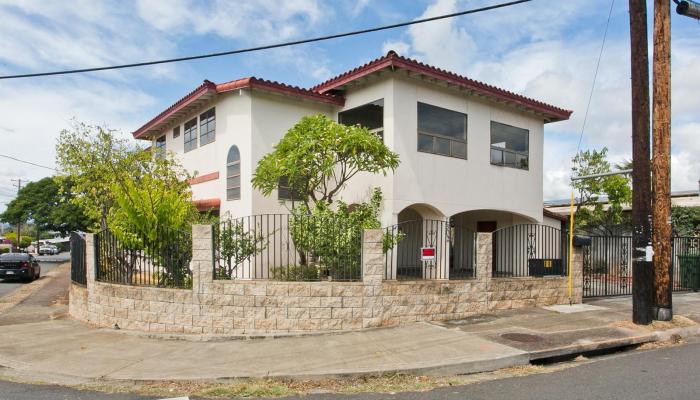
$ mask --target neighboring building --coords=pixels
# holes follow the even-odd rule
[[[383,227],[413,219],[452,219],[455,224],[474,230],[488,231],[518,223],[544,223],[560,227],[561,221],[553,214],[543,214],[543,124],[568,119],[572,112],[409,59],[390,50],[388,54],[309,89],[304,89],[252,77],[219,84],[207,81],[132,133],[136,139],[151,140],[154,149],[174,152],[187,170],[198,174],[191,182],[194,198],[200,210],[213,210],[236,217],[272,213],[288,213],[290,193],[283,186],[269,198],[252,189],[250,181],[258,162],[302,116],[320,113],[342,123],[363,125],[381,137],[388,147],[400,155],[401,164],[393,174],[356,176],[340,195],[345,202],[353,203],[367,200],[372,187],[380,187],[384,195],[382,218]]]
[[[700,193],[696,190],[687,190],[685,191],[676,191],[671,193],[671,202],[672,206],[685,207],[700,207]],[[568,217],[570,213],[570,200],[566,199],[556,200],[545,201],[544,204],[545,211],[549,211],[550,213],[564,217]],[[605,196],[601,196],[599,201],[603,206],[605,210],[608,206],[607,199]],[[630,203],[623,206],[623,212],[630,214],[632,211],[632,207]]]

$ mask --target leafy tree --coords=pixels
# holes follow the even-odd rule
[[[380,139],[363,127],[342,125],[320,114],[303,118],[287,132],[283,139],[275,145],[274,150],[259,161],[252,180],[253,186],[268,197],[277,188],[280,179],[286,178],[291,192],[298,194],[307,212],[312,210],[314,204],[322,202],[331,205],[340,191],[351,178],[362,172],[386,174],[390,170],[395,170],[399,164],[398,155],[390,150]]]
[[[31,220],[39,232],[56,231],[65,234],[71,231],[84,230],[91,224],[81,207],[72,202],[72,184],[70,180],[64,177],[47,177],[35,182],[30,182],[20,190],[16,198],[9,203],[7,209],[0,216],[0,220],[12,223],[25,223]]]
[[[339,270],[337,266],[330,269],[329,263],[338,263],[337,249],[347,249],[353,257],[349,262],[350,275],[359,271],[361,235],[362,229],[379,226],[378,214],[381,201],[381,192],[376,189],[369,203],[363,203],[352,209],[341,201],[333,208],[337,195],[350,180],[359,173],[385,174],[396,169],[399,164],[399,157],[386,146],[382,140],[360,125],[350,126],[340,124],[320,114],[303,118],[289,130],[280,142],[275,145],[274,150],[259,161],[252,180],[253,186],[268,197],[277,188],[281,179],[285,179],[291,192],[298,196],[302,206],[293,209],[290,228],[303,270],[299,274],[305,276],[315,273],[326,273]],[[316,271],[308,265],[319,262],[326,263]],[[340,228],[341,232],[327,232],[325,228]]]
[[[632,195],[629,176],[624,175],[612,175],[603,177],[574,181],[572,185],[578,194],[578,203],[576,208],[574,220],[576,229],[612,234],[619,228],[629,224],[629,217],[623,214],[623,206],[630,203]],[[604,173],[613,171],[607,157],[607,147],[600,150],[588,150],[579,152],[572,160],[573,164],[572,170],[573,176],[584,176]],[[607,205],[600,204],[600,195],[605,195],[607,199]]]
[[[71,178],[75,195],[71,201],[82,209],[91,220],[96,221],[101,229],[107,228],[107,216],[115,202],[113,186],[116,181],[141,176],[140,163],[134,163],[133,154],[143,151],[137,145],[116,137],[116,131],[100,126],[91,126],[75,122],[72,127],[61,132],[56,146],[57,158],[57,163],[60,169]]]
[[[188,286],[191,282],[188,258],[183,255],[189,252],[191,224],[199,219],[199,215],[192,201],[188,183],[189,175],[171,154],[152,154],[133,144],[115,137],[115,132],[104,128],[75,124],[72,130],[66,130],[61,133],[57,147],[59,164],[74,183],[76,195],[73,199],[75,203],[83,207],[89,215],[98,221],[102,229],[109,228],[121,247],[130,251],[118,253],[124,257],[111,267],[122,269],[121,276],[130,283],[141,251],[147,255],[155,267],[157,284],[161,286]]]
[[[700,207],[687,207],[673,206],[671,210],[671,216],[674,233],[679,236],[696,236],[700,235]]]

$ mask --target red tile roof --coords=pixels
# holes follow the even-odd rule
[[[567,120],[573,112],[493,86],[432,66],[422,63],[416,60],[400,56],[395,51],[389,51],[386,55],[328,80],[310,89],[319,93],[325,93],[343,86],[357,79],[387,68],[406,70],[433,78],[462,88],[468,91],[499,101],[512,105],[522,107],[527,110],[543,114],[551,121]]]
[[[251,77],[218,84],[205,80],[201,85],[132,133],[135,138],[142,138],[152,134],[160,134],[165,125],[180,112],[220,93],[245,88],[254,88],[304,99],[342,107],[345,100],[343,96],[332,91],[360,78],[387,68],[402,69],[423,75],[461,88],[471,93],[542,115],[550,122],[568,119],[573,112],[502,89],[408,58],[399,56],[395,51],[389,51],[386,55],[328,80],[310,89],[306,89],[274,81]]]
[[[229,91],[246,88],[254,88],[332,105],[340,106],[344,105],[344,98],[339,96],[324,94],[274,81],[267,80],[254,77],[249,77],[219,84],[206,80],[198,87],[179,100],[138,129],[132,133],[135,138],[141,138],[145,136],[149,133],[160,133],[163,124],[167,123],[169,119],[179,112],[186,108],[203,99],[207,99],[215,95]]]

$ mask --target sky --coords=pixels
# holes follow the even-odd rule
[[[0,81],[0,153],[48,166],[55,166],[55,143],[60,131],[69,128],[74,121],[105,125],[130,138],[130,133],[207,79],[217,83],[251,75],[307,88],[386,53],[389,49],[433,65],[574,111],[571,120],[545,125],[544,200],[568,198],[571,161],[577,147],[611,0],[535,1],[507,8],[381,32],[294,47],[217,58],[124,70]],[[0,0],[0,75],[101,66],[220,51],[341,32],[438,15],[497,3],[501,0],[289,0],[205,1],[183,0],[66,1],[52,0]],[[613,7],[610,26],[582,142],[581,149],[608,148],[611,162],[631,159],[631,130],[628,1],[616,0]],[[700,176],[700,35],[700,22],[672,14],[672,190],[697,190]],[[16,192],[12,179],[37,180],[54,172],[50,170],[0,158],[0,213]],[[652,1],[648,1],[649,35],[652,31]]]

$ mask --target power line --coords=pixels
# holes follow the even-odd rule
[[[6,158],[15,161],[31,165],[38,167],[52,170],[57,172],[61,172],[58,169],[51,167],[24,160],[11,156],[3,154],[0,154],[0,157]]]
[[[612,0],[611,3],[608,17],[597,61],[594,75],[587,105],[577,147],[576,154],[579,153],[582,140],[587,120],[596,82],[603,51],[605,45],[610,22],[614,4],[615,4],[615,0]]]
[[[532,1],[533,0],[517,0],[474,9],[467,10],[454,13],[377,27],[311,38],[247,48],[206,54],[127,64],[69,70],[63,70],[47,72],[0,76],[0,80],[5,79],[10,79],[70,74],[129,68],[186,61],[245,53],[323,41],[339,38],[387,30],[444,19],[487,11],[511,6]]]

